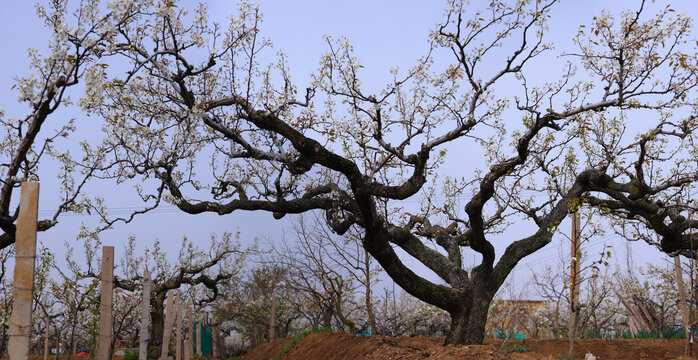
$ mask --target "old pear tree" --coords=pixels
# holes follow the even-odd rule
[[[690,39],[691,19],[668,8],[647,15],[644,3],[615,17],[602,11],[567,44],[556,43],[557,51],[547,41],[551,12],[557,10],[556,1],[494,1],[479,12],[463,1],[449,0],[443,21],[428,36],[430,50],[407,71],[395,69],[382,89],[370,90],[361,85],[364,69],[348,41],[330,39],[310,82],[299,84],[292,79],[287,56],[272,49],[262,34],[259,9],[244,2],[226,24],[212,22],[204,4],[185,12],[185,4],[174,1],[141,4],[129,26],[118,26],[107,47],[118,56],[118,66],[89,68],[91,98],[81,102],[87,111],[104,119],[105,142],[86,147],[83,165],[88,169],[104,160],[117,165],[100,172],[100,177],[135,182],[148,210],[168,201],[190,215],[207,212],[225,215],[246,210],[266,210],[276,217],[321,210],[327,223],[340,235],[353,228],[361,233],[363,245],[395,282],[412,295],[451,314],[451,327],[445,343],[476,344],[483,341],[487,310],[494,295],[518,262],[548,244],[561,221],[581,206],[588,206],[640,235],[650,232],[662,251],[674,253],[697,247],[686,234],[698,224],[685,215],[693,204],[679,201],[676,194],[690,190],[697,176],[694,92],[697,83],[695,45]],[[434,275],[430,277],[406,265],[406,258],[416,259]],[[113,15],[133,10],[131,1],[122,0]],[[478,263],[471,267],[463,261],[466,254],[477,254]],[[91,211],[102,211],[97,201]]]

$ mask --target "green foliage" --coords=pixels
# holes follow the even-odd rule
[[[226,304],[217,310],[216,316],[224,318],[230,318],[234,320],[234,329],[249,339],[255,338],[257,342],[268,341],[263,334],[269,334],[269,322],[265,320],[271,317],[269,302],[272,296],[276,296],[276,312],[277,324],[285,323],[298,315],[288,300],[296,296],[295,289],[279,285],[283,278],[285,270],[266,266],[251,270],[237,285],[237,289],[228,291],[226,295]],[[286,337],[285,329],[277,327],[276,332],[277,337]]]
[[[328,328],[319,327],[321,328],[313,328],[310,330],[305,330],[291,339],[289,343],[284,344],[284,345],[280,351],[272,360],[278,360],[282,359],[292,346],[294,346],[304,339],[309,333],[330,333],[333,331]]]
[[[683,328],[676,329],[670,328],[666,328],[661,331],[661,337],[659,330],[640,330],[636,336],[634,336],[627,330],[619,334],[617,333],[603,333],[593,330],[589,330],[584,333],[582,337],[584,339],[611,338],[622,338],[629,339],[633,338],[646,339],[656,339],[660,338],[671,339],[685,339],[685,334]]]
[[[663,337],[669,339],[685,339],[685,332],[683,328],[675,329],[669,328],[667,328],[663,330]]]
[[[608,334],[604,334],[601,332],[595,329],[590,329],[583,333],[581,336],[582,339],[588,339],[605,338],[609,337]]]
[[[329,328],[321,327],[317,328],[313,328],[311,331],[311,332],[316,333],[330,333],[333,331]]]
[[[685,334],[683,329],[674,330],[674,329],[667,328],[662,330],[662,337],[670,339],[685,339]],[[655,339],[660,338],[658,330],[648,330],[644,329],[637,332],[635,338],[646,339]]]
[[[520,353],[524,352],[528,352],[531,350],[522,344],[518,343],[508,343],[504,342],[501,347],[501,349],[506,351],[509,352],[516,352]]]
[[[139,351],[137,350],[126,350],[124,353],[123,360],[138,360],[139,356]]]
[[[496,332],[492,332],[490,335],[491,338],[504,340],[508,339],[508,334],[507,336],[506,332],[500,331],[494,331]]]

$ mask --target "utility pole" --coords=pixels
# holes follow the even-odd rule
[[[572,213],[571,254],[571,275],[570,298],[570,309],[569,330],[568,334],[569,340],[569,355],[573,356],[574,346],[574,342],[576,337],[577,319],[578,304],[579,290],[578,292],[580,257],[581,257],[580,244],[580,221],[578,212]]]

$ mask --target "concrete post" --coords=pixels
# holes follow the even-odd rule
[[[182,360],[183,352],[182,346],[183,334],[183,316],[182,309],[183,311],[182,301],[182,297],[178,293],[178,299],[176,308],[175,313],[176,311],[176,327],[175,332],[176,332],[175,336],[176,342],[176,360]]]
[[[197,324],[196,329],[196,355],[200,356],[204,356],[203,355],[201,348],[201,343],[202,327],[202,323],[200,320]]]
[[[169,346],[172,332],[175,318],[174,305],[175,307],[175,301],[177,297],[177,293],[173,290],[168,290],[165,310],[164,329],[162,344],[160,360],[167,360],[168,356]]]
[[[186,319],[187,326],[187,334],[186,345],[184,351],[184,360],[190,360],[193,356],[193,317],[192,312],[193,314],[192,306],[187,306],[187,321]]]
[[[683,275],[679,254],[674,257],[675,270],[677,282],[679,293],[680,303],[680,307],[682,314],[682,323],[685,330],[686,341],[684,351],[684,356],[689,356],[690,354],[690,335],[690,315],[689,311],[687,307],[687,298],[683,280]]]
[[[9,335],[8,352],[10,360],[28,360],[30,351],[32,320],[32,308],[36,247],[36,237],[38,208],[39,186],[38,182],[23,182],[21,186],[20,207],[15,234],[15,263],[13,285],[13,293],[14,301],[9,326]]]
[[[103,246],[102,253],[101,284],[101,292],[100,313],[98,347],[98,355],[97,360],[110,360],[111,356],[112,324],[113,285],[114,253],[114,246]]]
[[[152,286],[153,285],[150,271],[144,271],[143,280],[142,308],[141,315],[140,339],[139,346],[139,360],[147,360],[147,353],[149,340],[150,316],[150,305]]]

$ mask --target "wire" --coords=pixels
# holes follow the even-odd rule
[[[554,259],[560,255],[558,253],[554,253],[528,262],[517,265],[518,266],[524,266],[528,267],[541,264]],[[608,240],[614,237],[619,237],[619,235],[614,233],[615,234],[610,234],[594,240],[582,245],[585,245],[585,247],[589,247],[597,245],[606,240]],[[550,249],[554,251],[556,250]]]

